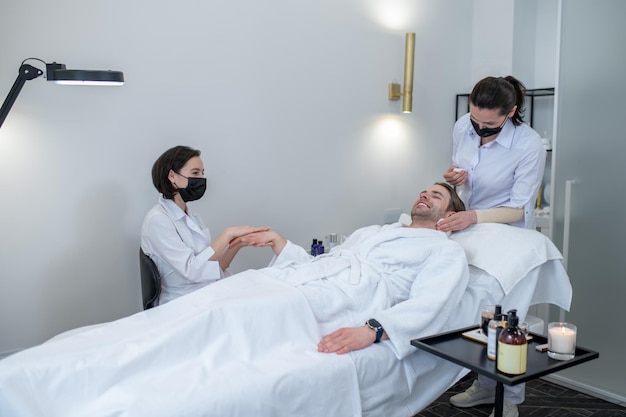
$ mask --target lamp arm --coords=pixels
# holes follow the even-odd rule
[[[18,71],[18,76],[15,81],[0,110],[0,127],[1,127],[26,81],[34,79],[42,75],[43,71],[28,64],[22,64]]]

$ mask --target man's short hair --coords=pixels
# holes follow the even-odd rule
[[[466,209],[465,205],[456,192],[455,188],[447,183],[438,182],[434,184],[441,186],[445,188],[449,191],[450,197],[450,203],[446,210],[447,211],[452,211],[456,212],[465,211]]]

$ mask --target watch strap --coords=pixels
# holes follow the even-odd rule
[[[370,328],[376,332],[375,339],[374,343],[379,343],[383,334],[384,330],[384,328],[376,320],[372,319],[371,319],[366,322],[366,323]],[[372,321],[377,324],[377,325],[373,324],[372,325]]]
[[[379,343],[383,334],[384,330],[382,327],[379,327],[376,331],[376,337],[374,343]]]

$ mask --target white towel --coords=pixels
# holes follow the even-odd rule
[[[464,248],[469,264],[484,270],[497,279],[507,295],[519,281],[532,269],[550,260],[563,260],[562,255],[550,239],[539,232],[533,230],[519,228],[504,224],[490,223],[481,223],[473,225],[462,231],[452,233],[450,238],[456,241]]]

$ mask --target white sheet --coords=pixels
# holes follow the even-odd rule
[[[317,415],[322,416],[361,416],[358,386],[354,364],[348,356],[329,355],[316,352],[320,338],[314,318],[303,297],[292,287],[253,271],[248,271],[151,310],[114,322],[55,338],[42,345],[13,355],[0,362],[0,416],[121,417],[223,416],[228,415],[275,416]]]

